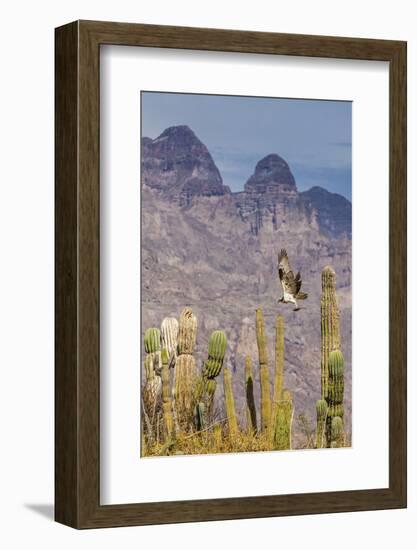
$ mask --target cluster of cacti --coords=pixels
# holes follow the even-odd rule
[[[197,369],[195,359],[193,354],[197,330],[197,319],[190,308],[185,308],[182,312],[180,316],[178,332],[178,354],[174,371],[174,396],[177,421],[181,429],[186,429],[189,422],[192,417],[195,403],[194,396],[194,387],[197,376]]]
[[[161,330],[154,328],[147,329],[144,336],[146,381],[144,387],[144,406],[143,424],[147,430],[142,431],[142,453],[160,446],[160,454],[181,454],[189,449],[190,438],[194,438],[210,452],[247,449],[248,444],[257,450],[283,450],[292,448],[292,426],[294,414],[294,400],[291,391],[284,389],[285,337],[284,319],[279,314],[275,321],[275,358],[272,394],[271,398],[271,377],[268,358],[268,345],[262,308],[257,308],[255,318],[259,368],[255,374],[250,356],[245,356],[244,377],[246,400],[245,414],[246,428],[240,429],[233,390],[232,371],[224,365],[227,343],[226,333],[218,329],[211,333],[208,343],[208,353],[199,373],[194,355],[197,332],[197,319],[191,308],[185,308],[180,315],[179,323],[174,317],[167,317],[162,321]],[[339,312],[336,293],[335,272],[327,266],[322,273],[321,322],[321,397],[316,404],[317,421],[315,447],[342,447],[344,443],[343,407],[344,387],[344,360],[340,348]],[[223,369],[224,402],[219,410],[219,399],[216,395],[217,379]],[[260,395],[260,423],[258,427],[254,385],[255,375],[259,377],[260,386],[255,395]],[[310,440],[314,446],[314,429]]]
[[[340,446],[343,439],[343,423],[344,409],[343,405],[344,389],[344,359],[340,347],[340,315],[336,292],[336,276],[334,270],[330,267],[325,267],[322,272],[321,322],[321,398],[316,404],[317,422],[316,444],[318,448]]]

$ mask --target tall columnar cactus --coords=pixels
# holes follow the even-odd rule
[[[254,383],[252,367],[250,355],[245,358],[245,377],[246,399],[246,428],[248,434],[256,434],[257,430],[257,419],[256,408],[253,389]]]
[[[144,342],[145,352],[146,352],[144,364],[145,368],[146,380],[144,391],[144,402],[147,414],[152,417],[154,416],[157,404],[157,400],[161,390],[161,349],[160,332],[158,328],[150,328],[145,331]]]
[[[213,427],[213,433],[212,437],[213,441],[213,450],[217,452],[220,452],[222,444],[222,428],[220,424],[216,423]]]
[[[170,366],[174,366],[176,359],[177,355],[178,337],[178,320],[174,317],[167,317],[162,320],[161,326],[161,331],[162,341],[163,347],[167,349],[169,357]]]
[[[269,432],[270,427],[271,409],[271,400],[270,385],[268,361],[267,344],[264,321],[263,316],[262,309],[258,308],[256,311],[256,330],[258,350],[259,357],[260,373],[261,397],[261,431],[265,432]]]
[[[231,374],[229,368],[224,368],[224,391],[226,411],[230,439],[234,439],[238,433],[238,425],[236,416],[234,399]]]
[[[329,377],[328,364],[329,353],[340,348],[340,329],[339,310],[336,293],[336,276],[334,270],[328,266],[322,270],[322,285],[321,308],[321,399],[327,399],[328,391],[328,381]]]
[[[180,315],[178,335],[178,355],[174,372],[174,393],[176,417],[176,421],[182,429],[186,429],[193,421],[195,401],[194,396],[194,387],[197,375],[197,369],[193,352],[196,339],[197,325],[197,319],[190,308],[185,308]]]
[[[205,405],[203,402],[198,402],[195,408],[195,422],[197,430],[200,431],[204,430],[205,426],[205,418],[206,414]]]
[[[276,331],[275,354],[275,372],[274,381],[273,400],[271,410],[271,426],[275,426],[278,404],[282,397],[283,386],[284,370],[284,318],[281,316],[277,316],[276,321]],[[274,431],[272,428],[270,431],[272,440],[274,436]]]
[[[326,425],[326,434],[327,446],[330,446],[334,440],[332,433],[333,418],[340,418],[343,427],[343,418],[344,412],[343,408],[344,386],[344,358],[342,352],[338,350],[330,352],[328,360],[328,369],[329,373],[328,380],[328,392],[327,399],[328,409]]]
[[[185,354],[191,355],[193,353],[196,340],[197,328],[197,319],[193,313],[191,308],[185,308],[180,315],[178,331],[178,352],[180,355]]]
[[[292,448],[292,432],[293,410],[293,400],[291,392],[287,390],[283,390],[282,394],[282,398],[278,403],[274,429],[274,436],[273,445],[275,450],[284,450]]]
[[[162,402],[165,431],[165,439],[167,442],[172,440],[174,436],[174,423],[172,409],[172,404],[170,386],[169,364],[170,356],[167,348],[163,348],[161,354],[162,368],[162,372],[161,376],[162,380]]]
[[[326,400],[321,399],[316,402],[317,425],[316,432],[316,448],[324,448],[324,443],[326,424],[328,406]]]
[[[343,443],[343,422],[342,417],[336,416],[332,418],[331,425],[331,440],[330,447],[341,447]]]

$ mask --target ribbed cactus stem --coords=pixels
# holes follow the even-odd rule
[[[252,357],[248,356],[245,359],[245,378],[246,400],[246,428],[248,434],[256,434],[257,430],[257,425],[256,408],[254,396],[254,383],[251,358]]]
[[[162,320],[161,326],[161,331],[162,345],[167,349],[171,366],[174,366],[177,354],[178,338],[178,322],[176,318],[172,317],[167,317]]]
[[[146,378],[146,382],[143,393],[143,401],[145,408],[145,412],[151,425],[153,425],[157,408],[158,400],[161,389],[161,352],[160,331],[156,328],[150,328],[145,331],[144,340],[144,345],[146,354],[144,362]]]
[[[282,398],[278,403],[274,429],[274,436],[273,445],[276,450],[287,450],[292,448],[292,432],[293,410],[293,400],[291,392],[285,389],[282,393]]]
[[[256,309],[256,330],[258,350],[259,357],[260,373],[261,399],[261,431],[265,432],[269,432],[270,427],[271,409],[271,400],[270,385],[268,361],[267,344],[263,314],[261,308]]]
[[[193,422],[195,399],[195,385],[197,377],[197,370],[195,360],[192,354],[196,340],[197,324],[197,319],[190,308],[185,308],[182,312],[179,320],[178,339],[178,355],[174,372],[174,392],[176,419],[179,425],[184,429],[188,428],[189,424]]]
[[[208,349],[208,359],[205,361],[202,374],[207,379],[213,379],[219,375],[223,364],[227,345],[227,339],[225,333],[222,331],[217,330],[212,333],[209,340]]]
[[[274,381],[273,400],[271,410],[271,426],[275,426],[278,403],[282,397],[284,373],[284,318],[281,316],[277,316],[276,321],[275,361],[275,372]],[[273,438],[274,430],[270,429],[271,438]]]
[[[317,401],[316,406],[317,421],[316,436],[316,448],[324,448],[325,431],[327,414],[328,406],[326,400],[321,399]]]
[[[344,358],[342,352],[338,350],[334,350],[329,353],[328,362],[328,393],[327,400],[328,408],[326,426],[326,434],[327,446],[337,446],[342,440],[342,438],[333,438],[333,420],[338,417],[342,423],[342,432],[343,430],[343,412],[344,384]],[[339,428],[339,420],[335,422]]]
[[[227,419],[228,421],[229,435],[232,440],[237,436],[238,432],[238,428],[233,391],[232,384],[232,379],[230,371],[227,367],[224,370],[224,391],[226,411]]]
[[[331,426],[331,442],[330,447],[341,447],[343,438],[343,419],[338,416],[332,417]]]
[[[162,378],[162,398],[163,414],[165,430],[165,440],[170,441],[174,434],[174,425],[172,409],[172,404],[170,386],[169,363],[170,358],[168,348],[163,348],[161,353],[162,369],[161,380]]]
[[[146,353],[152,353],[157,352],[161,350],[161,336],[159,328],[150,328],[145,331],[144,341],[145,349]]]
[[[174,392],[177,420],[182,427],[187,428],[190,421],[192,421],[194,405],[195,401],[193,392],[197,374],[196,364],[194,356],[187,354],[182,354],[177,357],[174,379]]]
[[[178,332],[178,350],[179,354],[193,354],[196,339],[197,329],[197,319],[193,313],[191,308],[185,308],[182,312],[180,316]]]
[[[334,350],[340,349],[340,316],[336,293],[336,275],[334,271],[331,267],[327,266],[322,270],[322,285],[321,308],[321,398],[326,400],[328,392],[328,361],[329,353]]]

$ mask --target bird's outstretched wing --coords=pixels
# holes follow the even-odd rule
[[[278,270],[279,276],[284,293],[290,294],[294,296],[297,292],[298,281],[294,275],[289,262],[287,253],[285,249],[281,249],[278,256]],[[298,279],[300,274],[297,274]]]
[[[287,253],[285,249],[281,249],[281,250],[278,255],[278,269],[280,278],[282,281],[282,276],[289,271],[291,271],[291,267],[290,267]]]
[[[296,298],[298,297],[304,299],[308,296],[303,293],[299,293],[302,285],[302,281],[300,271],[295,276],[290,266],[287,253],[285,249],[281,249],[281,250],[278,256],[278,270],[279,276],[284,293],[291,295]]]

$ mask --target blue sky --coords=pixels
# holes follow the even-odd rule
[[[318,185],[351,199],[351,118],[352,106],[351,102],[227,96],[142,92],[142,135],[155,139],[168,127],[178,125],[188,125],[208,148],[221,173],[224,183],[234,191],[240,191],[254,170],[256,163],[267,154],[276,153],[287,161],[296,180],[298,189],[302,191]]]

